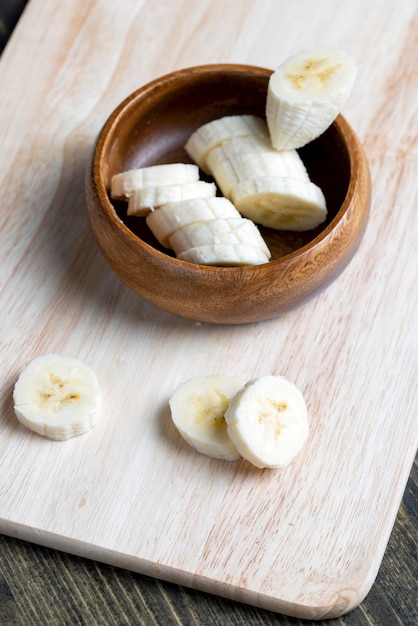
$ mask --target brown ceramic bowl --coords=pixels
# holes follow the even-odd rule
[[[154,239],[143,218],[126,216],[126,203],[111,202],[108,192],[113,174],[132,168],[172,162],[191,162],[183,147],[192,132],[203,123],[227,115],[248,113],[264,116],[266,96],[271,70],[243,65],[208,65],[181,70],[153,81],[126,98],[110,116],[99,135],[87,176],[86,189],[90,221],[100,249],[113,271],[131,288],[141,296],[161,308],[186,318],[217,324],[254,322],[275,317],[281,312],[299,304],[332,281],[343,269],[355,253],[367,221],[370,201],[370,175],[364,152],[354,132],[342,116],[319,138],[299,151],[313,181],[321,187],[326,197],[329,215],[327,221],[315,230],[298,233],[260,229],[272,253],[272,260],[264,265],[239,267],[211,267],[192,264],[176,259]]]

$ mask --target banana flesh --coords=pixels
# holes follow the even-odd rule
[[[172,420],[178,431],[187,443],[201,453],[213,458],[232,461],[238,460],[240,456],[227,433],[227,427],[224,416],[230,400],[244,384],[244,381],[236,377],[211,375],[211,376],[197,377],[184,382],[174,392],[169,401]]]
[[[308,422],[306,405],[302,394],[293,383],[281,376],[267,375],[250,381],[232,398],[225,413],[228,435],[240,454],[258,468],[284,468],[292,462],[302,448],[308,435]]]
[[[216,182],[224,197],[230,200],[242,215],[260,225],[278,230],[304,231],[313,229],[325,221],[327,214],[326,200],[321,189],[312,182],[301,158],[295,149],[279,151],[274,148],[269,138],[261,135],[233,136],[228,138],[223,135],[216,146],[205,154],[205,164]]]
[[[129,199],[133,191],[144,187],[177,184],[192,183],[199,180],[199,169],[196,164],[174,163],[159,165],[149,166],[142,168],[128,170],[114,175],[111,180],[111,189],[110,194],[112,199],[121,200],[125,200]]]
[[[190,224],[176,231],[170,238],[170,246],[176,254],[180,254],[186,250],[197,247],[218,244],[234,244],[251,245],[261,249],[268,258],[270,252],[254,222],[240,216],[236,218],[222,218]]]
[[[216,187],[215,183],[200,181],[180,184],[167,184],[156,186],[143,187],[142,189],[135,189],[130,196],[128,203],[127,215],[132,216],[145,216],[153,209],[169,203],[198,198],[214,197],[216,194]]]
[[[308,176],[305,168],[296,152],[290,154],[266,148],[264,151],[236,152],[234,144],[231,140],[214,149],[207,157],[207,161],[214,179],[225,197],[232,199],[232,188],[243,180],[273,176],[283,177],[290,176],[300,177],[301,180],[307,180]]]
[[[256,115],[240,115],[226,116],[216,119],[201,126],[190,136],[185,146],[185,150],[197,165],[206,173],[210,171],[206,162],[206,157],[210,152],[224,141],[229,140],[234,137],[245,137],[252,136],[269,137],[269,131],[265,120]]]
[[[270,260],[271,255],[259,232],[249,227],[245,220],[276,230],[304,231],[314,229],[327,219],[326,199],[321,189],[312,182],[297,149],[319,136],[336,118],[351,91],[357,71],[354,59],[344,51],[329,49],[314,49],[301,52],[289,58],[276,69],[269,79],[265,107],[266,119],[248,114],[225,116],[202,125],[193,132],[184,146],[188,155],[194,160],[194,164],[174,163],[127,171],[113,176],[111,183],[111,197],[128,201],[127,215],[132,216],[145,216],[148,227],[162,246],[173,251],[180,260],[207,265],[246,265],[261,264]],[[216,185],[199,179],[199,168],[214,178]],[[223,197],[216,196],[218,187]]]
[[[250,265],[267,263],[271,254],[256,225],[245,219],[226,197],[216,197],[216,186],[214,182],[197,181],[189,183],[167,184],[167,178],[160,177],[160,184],[134,188],[128,199],[127,216],[146,216],[146,223],[156,238],[164,247],[171,248],[180,260],[202,265]],[[146,167],[141,174],[143,181],[147,178]],[[127,178],[131,182],[131,172]]]
[[[311,230],[325,221],[327,216],[327,211],[325,198],[321,189],[309,180],[306,181],[287,177],[265,177],[239,182],[232,190],[233,201],[240,213],[256,223],[276,230],[304,231]]]
[[[351,92],[357,73],[355,60],[344,51],[332,49],[310,49],[299,53],[289,58],[276,69],[269,81],[266,103],[266,117],[272,144],[278,150],[288,150],[302,147],[323,133],[336,118]]]
[[[227,199],[223,197],[215,196],[217,197],[200,198],[169,203],[148,214],[146,218],[146,223],[160,244],[167,248],[170,248],[170,237],[179,230],[189,225],[197,223],[206,223],[210,220],[236,218],[242,217],[235,206]]]
[[[13,396],[14,409],[16,416],[21,423],[31,430],[50,439],[62,441],[88,432],[96,423],[100,415],[102,401],[101,390],[96,375],[90,367],[76,359],[53,354],[48,354],[36,358],[29,362],[20,375],[14,387]]]
[[[262,249],[256,246],[240,244],[213,244],[191,248],[177,255],[178,259],[192,263],[202,265],[231,266],[239,266],[260,265],[268,262],[269,258]]]
[[[168,401],[173,422],[180,434],[189,445],[205,455],[215,458],[232,461],[242,458],[259,468],[284,468],[292,462],[304,446],[309,430],[306,404],[302,394],[295,385],[282,376],[269,375],[261,376],[246,382],[240,378],[220,375],[209,375],[190,379],[179,386]]]

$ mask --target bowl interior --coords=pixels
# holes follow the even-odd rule
[[[128,169],[172,162],[192,162],[183,148],[191,133],[204,123],[226,115],[243,114],[252,114],[265,117],[265,104],[270,70],[248,66],[227,66],[208,66],[183,70],[153,82],[134,93],[118,107],[107,123],[106,144],[102,153],[101,170],[104,176],[104,184],[109,192],[111,177],[115,174]],[[314,230],[303,232],[276,231],[260,226],[260,230],[272,254],[272,260],[278,259],[305,246],[317,238],[325,230],[341,208],[348,189],[350,177],[350,160],[346,143],[336,122],[323,135],[298,151],[312,179],[323,191],[328,205],[328,219]],[[126,203],[112,201],[118,216],[135,235],[158,250],[170,255],[170,251],[161,247],[148,228],[143,218],[126,216]],[[200,178],[209,180],[202,172]]]

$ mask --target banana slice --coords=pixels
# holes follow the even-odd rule
[[[169,400],[172,420],[178,431],[188,444],[203,454],[218,459],[233,461],[239,459],[240,455],[231,441],[227,433],[227,427],[224,416],[231,398],[243,387],[245,381],[235,377],[215,375],[198,377],[185,381],[178,387]]]
[[[167,248],[170,248],[169,238],[178,230],[190,224],[222,218],[241,218],[240,214],[231,201],[223,197],[215,196],[217,197],[201,198],[174,202],[161,207],[157,210],[149,213],[146,218],[146,223],[160,244]]]
[[[293,383],[281,376],[267,375],[250,381],[231,399],[225,414],[228,435],[240,454],[258,468],[284,468],[295,458],[302,448],[308,435],[308,422],[306,405],[302,394]]]
[[[127,213],[130,216],[146,216],[152,208],[157,208],[166,204],[183,200],[198,198],[214,197],[216,194],[216,184],[204,181],[199,181],[190,183],[144,187],[141,189],[137,189],[133,191],[129,199]]]
[[[303,231],[312,229],[324,222],[327,216],[326,200],[321,189],[312,182],[292,178],[265,177],[240,182],[232,188],[231,193],[234,204],[241,214],[257,223],[270,228],[280,230]]]
[[[235,137],[260,136],[269,137],[269,131],[265,120],[259,117],[252,115],[237,115],[233,116],[226,116],[216,119],[201,126],[191,135],[185,146],[186,151],[189,155],[199,166],[204,172],[209,173],[208,167],[206,161],[206,157],[211,150],[219,145],[224,141]]]
[[[236,218],[222,218],[206,221],[208,222],[196,222],[183,227],[175,232],[169,239],[170,246],[177,255],[187,251],[191,248],[216,244],[242,244],[260,248],[269,259],[270,257],[270,252],[256,225],[251,221],[240,216]]]
[[[201,265],[222,266],[239,266],[260,265],[269,261],[269,256],[259,247],[241,244],[212,244],[191,248],[177,255],[178,259],[192,263]]]
[[[92,369],[76,359],[53,354],[49,354],[32,359],[21,373],[15,385],[13,394],[14,408],[18,420],[28,428],[48,438],[55,440],[65,440],[86,433],[95,425],[99,417],[101,409],[101,390],[96,376]]]
[[[111,195],[112,199],[123,200],[127,200],[135,189],[140,189],[146,186],[153,186],[190,183],[195,182],[199,180],[199,167],[195,164],[173,163],[128,170],[115,175],[111,178]]]
[[[280,158],[281,166],[288,175],[304,179],[308,179],[309,175],[301,158],[296,150],[277,151],[273,146],[269,137],[253,136],[235,137],[223,142],[218,148],[223,148],[225,154],[228,158],[232,159],[242,155],[246,155],[272,154]]]
[[[266,104],[266,117],[272,143],[277,150],[287,150],[301,147],[316,138],[326,130],[336,118],[351,92],[357,73],[355,60],[343,51],[331,49],[314,49],[301,52],[291,57],[278,67],[269,80]]]
[[[231,140],[222,144],[210,152],[207,157],[208,166],[218,186],[225,197],[232,199],[231,189],[241,181],[271,176],[299,178],[303,180],[310,180],[307,171],[301,159],[296,151],[288,151],[280,152],[270,147],[260,145],[257,141],[247,145],[242,140]]]

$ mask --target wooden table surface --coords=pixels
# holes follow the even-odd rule
[[[365,13],[361,0],[342,1],[320,0],[315,4],[305,1],[290,3],[225,0],[225,6],[236,10],[228,13],[230,25],[220,27],[218,19],[211,19],[211,2],[134,2],[127,3],[120,11],[105,0],[86,2],[67,0],[60,5],[38,0],[31,0],[6,47],[0,63],[7,85],[1,83],[2,101],[10,108],[13,97],[28,98],[12,123],[16,126],[20,119],[28,134],[48,96],[47,88],[60,68],[82,61],[70,55],[90,52],[83,48],[83,24],[94,32],[93,16],[98,16],[103,38],[95,37],[96,44],[103,45],[103,58],[119,55],[126,62],[100,72],[100,49],[91,67],[90,83],[102,98],[85,97],[86,82],[72,85],[72,97],[78,108],[74,113],[79,129],[80,155],[85,153],[84,144],[89,137],[82,123],[95,111],[96,127],[91,131],[93,136],[108,112],[128,93],[154,77],[185,66],[213,62],[233,62],[274,67],[274,56],[284,56],[300,48],[323,43],[325,32],[329,33],[328,44],[348,49],[358,58],[360,65],[359,87],[355,91],[356,102],[347,105],[346,115],[359,135],[369,157],[377,202],[385,206],[386,195],[392,193],[393,210],[401,209],[406,197],[417,204],[417,110],[417,75],[414,65],[418,43],[418,7],[416,2],[371,1]],[[187,588],[3,535],[0,539],[0,625],[107,624],[132,624],[237,625],[322,623],[289,617]],[[351,626],[367,624],[412,626],[418,622],[417,549],[417,468],[414,464],[378,575],[367,596],[358,607],[349,614],[325,623]],[[36,56],[42,60],[43,89],[36,90],[37,73],[25,72],[25,68],[37,69]],[[282,18],[295,25],[294,33],[279,28],[280,10],[290,13]],[[266,28],[266,43],[258,45],[257,29],[250,24],[258,22]],[[133,75],[132,64],[127,61],[133,54],[138,60],[138,76]],[[411,389],[410,410],[416,411],[416,387]],[[205,35],[205,42],[192,35],[199,27]],[[54,54],[46,55],[44,42],[49,42]],[[21,75],[13,75],[7,70],[21,66]],[[7,142],[10,160],[16,157],[12,145]],[[275,42],[275,24],[283,41]],[[112,38],[113,32],[124,33],[124,39]],[[164,21],[169,6],[172,23]],[[7,20],[13,12],[6,2]],[[70,115],[70,110],[63,105],[62,115]],[[143,38],[137,42],[135,25]],[[160,40],[165,42],[167,50],[158,47]],[[416,290],[411,290],[410,297],[417,299]],[[62,76],[62,89],[69,88]],[[48,168],[48,156],[43,153],[44,162]],[[178,12],[177,19],[172,10],[175,4]],[[78,37],[80,45],[72,48]],[[388,449],[387,462],[392,458]]]

